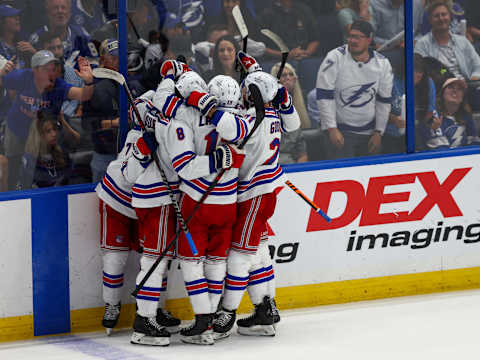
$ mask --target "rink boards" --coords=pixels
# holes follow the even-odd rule
[[[276,213],[271,220],[270,248],[276,273],[278,306],[283,309],[480,287],[480,154],[466,150],[461,156],[437,153],[330,163],[315,163],[285,167],[289,179],[328,213],[332,220],[329,224],[315,213],[287,186],[279,193]],[[103,313],[101,293],[101,261],[98,239],[99,229],[98,202],[91,184],[36,192],[23,192],[0,198],[0,243],[2,250],[0,254],[0,341],[14,340],[49,334],[97,330]],[[192,315],[178,268],[174,262],[169,275],[169,308],[184,319]],[[133,298],[127,293],[134,288],[134,277],[138,270],[137,254],[131,254],[126,277],[121,324],[129,326],[134,309]],[[249,310],[248,299],[243,299],[241,311]]]

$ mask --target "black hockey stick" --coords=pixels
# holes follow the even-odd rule
[[[261,29],[262,34],[272,40],[279,48],[282,54],[282,60],[279,68],[277,72],[277,79],[280,80],[282,74],[289,54],[289,49],[281,38],[275,33],[268,29]],[[302,192],[294,185],[288,180],[284,183],[291,189],[299,196],[308,204],[320,215],[328,222],[330,222],[331,218],[311,200]]]
[[[141,37],[138,32],[137,29],[130,16],[127,13],[127,18],[137,38],[137,41],[145,48],[147,48],[150,44],[150,43],[142,38]]]
[[[161,166],[160,161],[156,152],[153,152],[152,155],[162,178],[162,180],[166,186],[178,219],[188,241],[193,254],[199,254],[183,217],[181,214],[180,209],[173,190],[168,181],[165,173]],[[95,68],[93,71],[93,75],[98,78],[104,78],[113,80],[122,85],[126,92],[129,101],[139,122],[141,128],[145,132],[145,126],[137,108],[135,104],[129,88],[124,77],[121,73],[105,68]]]
[[[250,84],[249,89],[253,98],[256,111],[256,116],[255,123],[252,129],[249,133],[243,140],[239,146],[240,149],[242,149],[261,123],[265,115],[264,103],[260,92],[257,86]],[[176,243],[181,232],[181,230],[177,229],[175,236],[169,243],[164,251],[159,256],[145,275],[136,287],[132,294],[135,297],[164,257]],[[222,169],[214,180],[209,186],[201,198],[199,202],[196,203],[190,215],[186,220],[187,226],[202,204],[218,183],[226,170]]]

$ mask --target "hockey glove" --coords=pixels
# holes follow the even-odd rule
[[[160,73],[163,79],[166,78],[170,78],[175,81],[184,73],[191,70],[190,69],[187,64],[174,60],[167,60],[162,63],[160,70]]]
[[[187,105],[193,106],[200,111],[202,115],[207,116],[210,110],[216,106],[218,102],[216,97],[207,93],[200,92],[194,91],[187,97]]]
[[[144,132],[142,136],[137,140],[136,145],[137,148],[142,155],[147,156],[156,151],[158,144],[155,137],[155,133],[153,132]]]
[[[286,111],[284,110],[288,110],[291,107],[292,103],[292,99],[286,88],[282,86],[278,89],[277,93],[272,101],[272,104],[276,109]]]
[[[210,167],[212,173],[219,169],[240,168],[245,158],[245,151],[240,149],[236,146],[232,144],[220,144],[216,149],[210,156]]]
[[[261,71],[262,69],[261,67],[255,59],[246,53],[240,50],[237,54],[237,60],[238,62],[244,70],[248,73],[252,73],[256,71]]]

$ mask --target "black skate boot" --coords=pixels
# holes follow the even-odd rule
[[[167,331],[172,334],[177,333],[181,330],[180,329],[179,325],[181,324],[181,320],[172,316],[170,312],[168,310],[161,308],[157,308],[157,310],[156,319],[159,325],[166,327]]]
[[[112,332],[112,330],[117,324],[120,313],[121,307],[121,303],[114,305],[107,303],[105,305],[105,311],[104,316],[102,321],[102,325],[105,327],[107,335],[109,336]]]
[[[274,298],[269,298],[269,300],[271,303],[272,312],[274,321],[274,324],[277,324],[281,320],[279,312],[279,310],[276,305],[276,302]]]
[[[214,314],[196,314],[194,323],[186,328],[181,329],[180,333],[182,342],[203,345],[213,345],[214,343],[212,325],[213,318]]]
[[[156,320],[156,317],[151,317],[149,318],[141,316],[137,313],[135,317],[133,328],[134,331],[131,338],[131,343],[136,344],[156,346],[168,346],[170,339],[170,334],[164,327],[160,326]]]
[[[215,314],[216,316],[213,322],[213,336],[215,340],[216,340],[228,337],[235,322],[236,316],[236,310],[230,311],[223,308]]]
[[[255,305],[255,309],[253,314],[248,317],[243,319],[239,319],[237,322],[238,330],[237,328],[238,333],[242,335],[259,336],[275,336],[274,318],[271,303],[269,297],[265,296],[261,304]]]

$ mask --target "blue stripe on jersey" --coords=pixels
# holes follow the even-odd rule
[[[174,168],[176,172],[178,172],[182,170],[190,161],[196,157],[195,153],[191,151],[187,151],[181,154],[180,154],[172,159],[172,165]]]
[[[362,126],[354,126],[342,123],[337,123],[337,126],[339,130],[347,131],[351,131],[356,132],[370,130],[374,128],[375,126],[375,120],[372,120],[372,121]]]
[[[255,174],[251,180],[247,181],[239,182],[238,193],[241,194],[254,188],[254,187],[273,182],[277,179],[283,175],[283,170],[279,165],[273,169],[269,169],[263,170]],[[262,177],[265,176],[265,179],[257,180],[257,179]],[[275,176],[275,174],[278,170],[278,172]]]
[[[116,190],[117,190],[123,194],[128,197],[130,197],[130,193],[121,189],[115,182],[107,172],[105,175],[105,176],[111,184],[115,186]]]
[[[390,97],[383,97],[378,94],[376,96],[376,101],[377,99],[380,103],[381,102],[388,104],[391,104],[392,103],[392,99],[391,95]]]
[[[103,181],[102,181],[101,185],[104,191],[110,195],[111,197],[124,206],[129,207],[127,208],[132,208],[131,204],[118,197],[114,192],[105,185]]]
[[[227,182],[217,184],[213,190],[210,195],[222,196],[226,196],[234,194],[237,192],[237,187],[235,186],[231,188],[233,189],[227,190],[222,189],[236,184],[239,178],[235,178]],[[207,181],[202,178],[200,178],[189,181],[184,179],[182,180],[185,185],[187,185],[198,192],[202,194],[206,192],[207,188],[211,185],[211,182]],[[199,182],[201,184],[195,184],[193,181]]]
[[[223,116],[224,112],[220,110],[216,110],[218,111],[215,111],[213,116],[211,117],[210,121],[213,125],[217,126],[219,121],[220,121],[221,117]]]
[[[321,100],[325,99],[332,100],[334,99],[334,90],[323,89],[321,88],[317,88],[316,90],[317,100]]]

